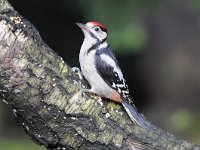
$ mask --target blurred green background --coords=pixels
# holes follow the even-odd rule
[[[27,19],[31,21],[40,33],[44,41],[61,56],[63,57],[70,66],[79,66],[78,58],[79,52],[83,39],[83,35],[81,31],[74,23],[78,22],[99,21],[107,26],[109,33],[109,42],[116,54],[130,89],[131,94],[138,109],[154,124],[190,142],[200,144],[200,46],[200,0],[153,0],[149,1],[145,0],[125,0],[127,1],[105,0],[98,1],[90,0],[85,1],[77,0],[61,0],[57,1],[53,0],[9,0],[16,10]],[[18,125],[16,120],[10,110],[4,103],[0,102],[0,149],[5,150],[34,150],[45,149],[32,142],[28,136],[26,136],[21,126]]]

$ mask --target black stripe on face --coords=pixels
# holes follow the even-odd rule
[[[104,39],[100,41],[99,39],[98,39],[97,43],[93,45],[88,49],[87,54],[87,56],[90,52],[91,51],[96,49],[108,39],[106,38],[104,38]]]
[[[100,27],[101,30],[107,33],[107,29],[105,28]]]
[[[89,32],[90,36],[95,39],[96,39],[98,43],[99,39],[95,36],[96,35],[91,32]]]

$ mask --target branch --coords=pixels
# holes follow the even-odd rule
[[[97,101],[85,95],[82,99],[78,99],[79,91],[75,83],[82,83],[86,85],[84,81],[79,79],[71,70],[63,60],[43,42],[39,34],[32,24],[19,15],[6,0],[0,0],[0,99],[9,106],[28,135],[37,143],[44,146],[48,149],[91,149],[89,150],[98,149],[130,149],[139,150],[162,149],[170,149],[168,150],[183,149],[200,150],[199,146],[187,142],[178,138],[173,135],[158,128],[154,131],[148,131],[137,126],[131,121],[124,110],[121,106],[110,101]]]

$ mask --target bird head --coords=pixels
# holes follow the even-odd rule
[[[89,22],[85,24],[80,23],[76,23],[81,29],[83,31],[85,38],[85,40],[89,40],[99,42],[103,40],[106,40],[107,38],[107,31],[106,27],[102,24],[101,23],[92,21],[93,22]]]

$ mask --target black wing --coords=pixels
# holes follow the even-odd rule
[[[125,98],[125,97],[129,97],[129,94],[128,87],[125,80],[122,78],[120,78],[118,73],[114,70],[114,66],[113,66],[104,60],[102,60],[101,55],[106,55],[111,58],[116,62],[116,66],[117,66],[120,72],[122,72],[121,71],[118,66],[118,63],[114,54],[111,49],[111,48],[108,47],[97,51],[96,54],[96,68],[98,72],[105,82],[112,88],[116,90]]]

